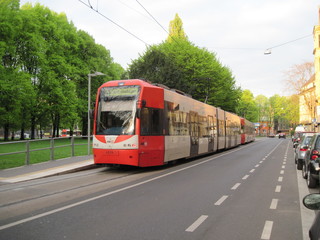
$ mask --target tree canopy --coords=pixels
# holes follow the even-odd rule
[[[193,98],[235,113],[241,92],[240,88],[235,85],[235,80],[230,69],[222,65],[217,59],[215,53],[209,52],[207,49],[198,47],[183,37],[175,37],[173,41],[166,41],[160,44],[149,47],[145,53],[131,63],[128,70],[130,78],[143,78],[155,83],[163,84],[171,88],[178,89],[188,94],[192,95]]]
[[[81,125],[82,131],[86,130],[88,76],[90,72],[99,71],[104,73],[105,77],[95,77],[92,83],[92,94],[94,95],[97,88],[106,80],[119,79],[123,71],[120,65],[114,63],[109,51],[101,45],[95,43],[94,39],[84,31],[78,29],[69,21],[64,13],[58,14],[39,4],[26,4],[20,8],[18,0],[3,0],[0,6],[0,57],[1,61],[0,70],[0,122],[5,131],[5,139],[8,139],[9,131],[20,129],[22,138],[24,129],[31,129],[31,137],[34,138],[35,128],[42,129],[46,127],[52,127],[54,136],[60,127],[74,129],[77,125]]]

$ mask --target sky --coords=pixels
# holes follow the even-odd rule
[[[64,12],[69,20],[79,29],[84,30],[95,39],[96,43],[100,44],[110,51],[111,56],[115,62],[120,64],[126,69],[131,62],[145,53],[148,45],[159,44],[167,39],[170,20],[174,19],[176,12],[180,17],[183,23],[184,30],[190,41],[197,46],[215,53],[220,62],[232,71],[237,86],[244,90],[248,89],[256,96],[260,94],[270,97],[276,94],[286,96],[291,94],[285,82],[286,74],[294,65],[314,61],[313,48],[313,27],[320,24],[318,11],[320,4],[319,0],[213,0],[163,0],[159,1],[141,0],[20,0],[21,5],[28,2],[33,4],[39,3],[58,13]],[[265,55],[265,50],[271,48],[271,54]],[[87,6],[91,5],[95,12]],[[154,20],[148,13],[152,15]]]

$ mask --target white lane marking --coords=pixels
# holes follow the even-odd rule
[[[249,173],[253,173],[255,170],[255,169],[253,169],[249,171],[251,172]]]
[[[280,174],[284,174],[284,170],[282,170],[281,169]]]
[[[279,185],[277,185],[275,189],[275,192],[281,192],[281,186]]]
[[[214,205],[218,206],[222,204],[228,197],[229,196],[225,195],[221,197]]]
[[[266,221],[265,223],[261,237],[261,239],[265,240],[269,240],[270,239],[273,225],[273,221]]]
[[[248,175],[246,175],[241,179],[245,180],[250,176]]]
[[[203,215],[201,216],[191,225],[184,231],[188,232],[194,232],[208,217],[208,215]]]
[[[271,206],[270,204],[270,209],[277,209],[278,199],[272,199]]]
[[[260,164],[264,162],[262,161],[259,162]]]
[[[34,220],[43,217],[59,212],[78,206],[92,201],[112,195],[141,185],[151,182],[182,171],[201,165],[214,160],[220,157],[225,156],[238,151],[242,150],[247,147],[244,146],[235,150],[229,151],[225,153],[208,159],[203,161],[171,172],[152,178],[132,185],[115,190],[98,196],[81,201],[59,208],[46,212],[30,217],[14,222],[4,225],[0,226],[0,230],[2,230]],[[272,153],[279,146],[281,142],[280,143],[276,145],[276,147],[269,153]],[[251,146],[253,145],[249,145],[247,146]]]
[[[283,177],[279,177],[278,180],[278,182],[282,182],[283,181]]]
[[[255,168],[259,167],[260,165],[258,163],[256,166],[255,164]]]
[[[282,168],[285,169],[285,165],[283,165]]]
[[[242,183],[237,183],[230,189],[232,190],[236,190],[241,184]]]

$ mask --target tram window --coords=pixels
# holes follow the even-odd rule
[[[141,112],[140,123],[140,134],[145,136],[152,135],[163,135],[163,126],[162,122],[163,118],[163,113],[162,115],[163,110],[159,109],[146,108],[142,108]]]

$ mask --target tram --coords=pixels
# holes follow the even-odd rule
[[[254,123],[251,122],[244,118],[241,118],[241,144],[245,144],[251,142],[255,140],[255,127]]]
[[[237,115],[198,101],[176,89],[170,89],[163,85],[150,83],[139,79],[119,80],[106,82],[98,89],[94,116],[93,143],[94,164],[121,165],[128,165],[146,167],[163,165],[178,159],[189,158],[204,154],[212,153],[221,150],[235,147],[241,144],[241,118]]]

